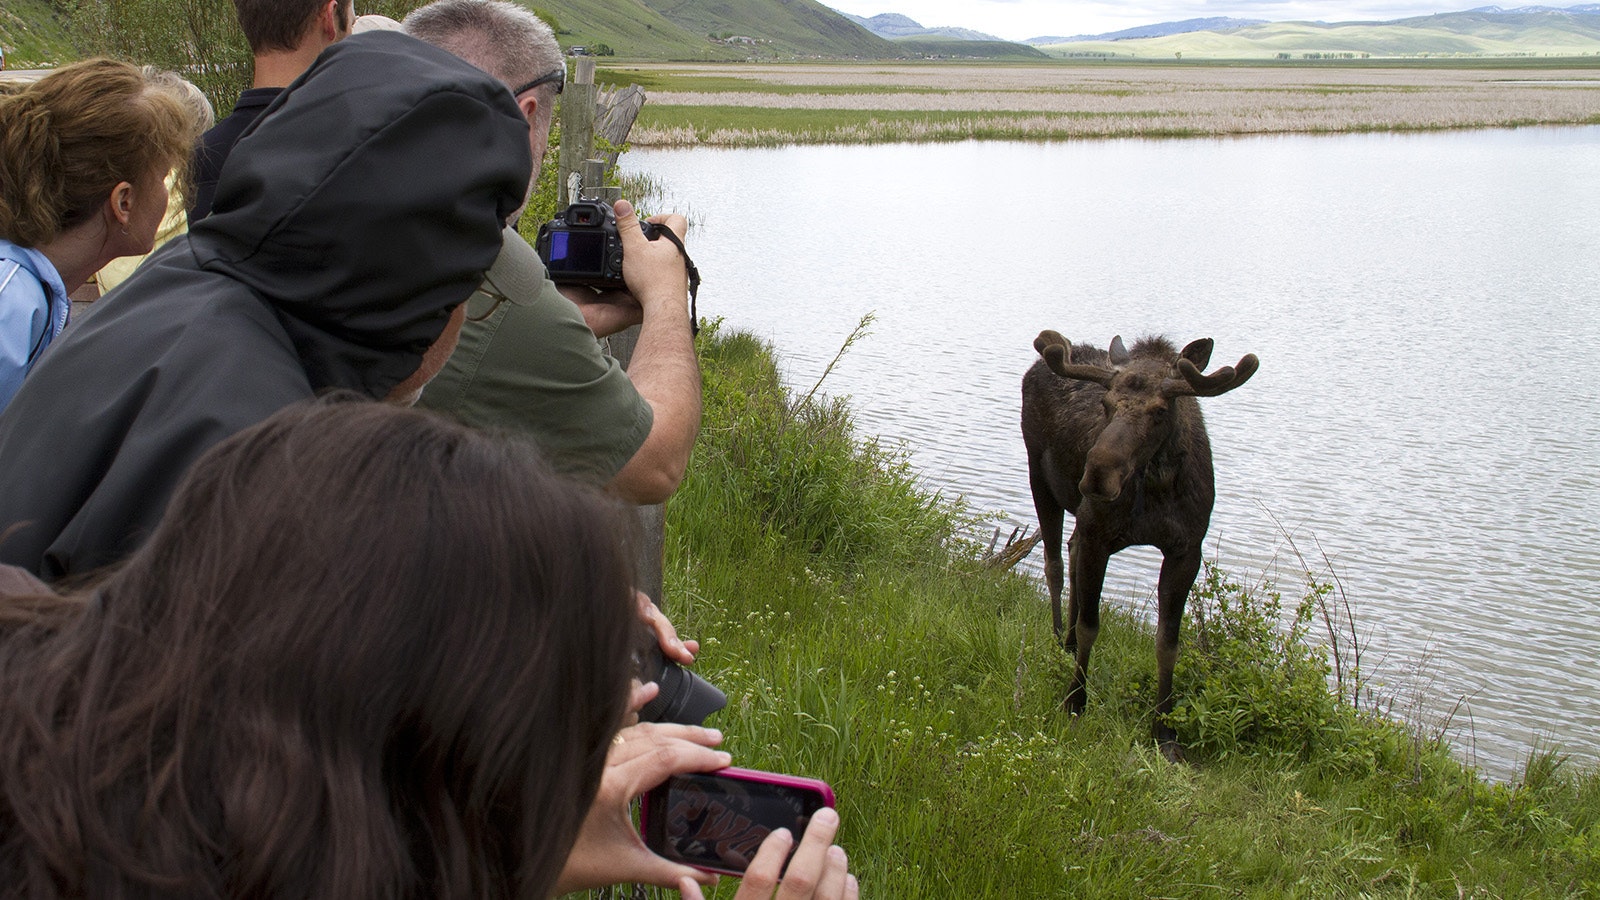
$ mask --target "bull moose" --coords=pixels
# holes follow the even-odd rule
[[[1033,343],[1040,356],[1023,378],[1021,426],[1028,459],[1030,485],[1039,523],[1056,636],[1076,660],[1063,705],[1068,713],[1080,714],[1086,703],[1086,677],[1091,651],[1099,630],[1099,604],[1109,556],[1133,545],[1153,545],[1164,555],[1159,578],[1156,648],[1158,684],[1153,735],[1168,760],[1181,760],[1183,751],[1165,717],[1173,708],[1172,681],[1185,602],[1202,565],[1202,546],[1215,496],[1211,449],[1197,398],[1217,396],[1244,384],[1259,367],[1257,356],[1246,354],[1237,365],[1203,375],[1214,346],[1210,338],[1193,341],[1179,353],[1165,337],[1139,339],[1129,351],[1118,335],[1105,352],[1086,344],[1072,345],[1059,333],[1046,329]],[[1068,546],[1069,605],[1065,624],[1061,612],[1063,577],[1061,550],[1064,511],[1073,513],[1076,522]]]

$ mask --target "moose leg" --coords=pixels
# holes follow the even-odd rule
[[[1052,606],[1053,628],[1058,641],[1062,640],[1064,628],[1061,609],[1061,598],[1063,587],[1062,539],[1064,519],[1064,511],[1054,498],[1047,485],[1034,475],[1034,466],[1030,462],[1030,485],[1032,490],[1041,541],[1044,549],[1044,572]],[[1068,631],[1069,648],[1072,639]]]
[[[1069,545],[1069,580],[1070,584],[1069,611],[1076,643],[1074,672],[1063,706],[1068,713],[1075,715],[1081,713],[1086,704],[1086,680],[1091,651],[1099,631],[1099,605],[1109,553],[1097,547],[1091,547],[1076,530]]]
[[[1165,553],[1158,585],[1158,600],[1159,604],[1156,643],[1158,670],[1157,704],[1152,733],[1163,754],[1169,761],[1180,762],[1184,757],[1175,732],[1167,723],[1166,717],[1173,709],[1172,683],[1182,620],[1188,595],[1197,577],[1201,562],[1201,551],[1199,546]]]

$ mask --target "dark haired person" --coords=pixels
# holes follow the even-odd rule
[[[0,89],[0,410],[6,407],[24,379],[67,325],[71,294],[111,260],[150,252],[168,204],[165,176],[185,161],[200,127],[173,75],[107,59],[94,59],[63,66],[35,82]]]
[[[585,286],[558,291],[532,247],[508,227],[501,254],[472,299],[458,350],[423,394],[421,405],[449,412],[476,426],[510,428],[535,438],[560,469],[590,481],[633,503],[663,503],[682,482],[702,419],[701,381],[688,316],[687,280],[682,256],[669,241],[645,241],[630,207],[617,208],[627,290],[597,294]],[[565,61],[551,29],[528,9],[502,0],[436,0],[407,14],[403,24],[407,33],[452,52],[496,77],[509,88],[528,122],[528,139],[536,162],[547,150],[553,111],[564,80]],[[601,351],[596,340],[636,324],[642,327],[627,371]],[[682,238],[687,225],[680,215],[656,218]]]
[[[238,145],[219,185],[215,212],[153,254],[82,323],[67,331],[34,369],[0,419],[0,531],[16,526],[0,543],[0,561],[23,566],[49,582],[118,561],[147,537],[186,467],[212,444],[294,402],[329,388],[351,389],[373,398],[413,399],[451,350],[467,298],[497,254],[504,219],[522,203],[531,169],[524,118],[502,85],[456,57],[396,32],[373,32],[331,46]]]
[[[188,211],[190,223],[210,214],[222,165],[241,136],[289,84],[307,70],[323,49],[349,35],[354,19],[353,0],[233,0],[239,24],[253,54],[252,86],[241,94],[231,113],[206,132],[194,151],[192,164],[194,188]]]
[[[640,851],[637,835],[603,827],[626,818],[626,796],[676,773],[713,770],[729,763],[713,732],[686,726],[621,726],[630,706],[628,665],[638,635],[619,511],[596,493],[555,476],[531,445],[477,431],[420,411],[336,398],[293,405],[212,448],[190,470],[149,542],[113,574],[69,597],[34,591],[0,598],[0,895],[29,897],[534,898],[641,877],[697,895],[705,876]],[[854,897],[841,852],[829,846],[836,817],[829,815],[801,842],[785,897]],[[789,841],[781,835],[765,844],[742,898],[767,897]]]

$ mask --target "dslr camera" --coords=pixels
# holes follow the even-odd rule
[[[535,249],[545,264],[551,280],[558,284],[576,284],[603,287],[620,287],[623,283],[623,249],[613,208],[604,201],[581,198],[571,204],[551,221],[541,226],[536,239]],[[645,237],[654,240],[660,236],[656,225],[641,220],[640,224]]]

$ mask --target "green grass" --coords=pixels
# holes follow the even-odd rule
[[[754,93],[785,95],[814,95],[948,93],[947,89],[862,84],[818,85],[786,84],[732,75],[711,75],[660,69],[621,68],[596,70],[596,83],[603,86],[626,86],[635,83],[650,92],[663,91]]]
[[[903,140],[1030,139],[1071,136],[1068,121],[1101,117],[1094,113],[1037,114],[1012,112],[774,108],[723,106],[653,106],[646,105],[637,120],[636,128],[686,129],[693,131],[702,143],[719,131],[742,133],[738,144],[874,143]],[[1052,121],[1063,125],[1059,130],[1051,131]]]
[[[1090,677],[1090,707],[1075,721],[1058,711],[1067,669],[1037,584],[1019,575],[986,569],[965,540],[971,512],[927,494],[901,454],[857,435],[846,405],[823,398],[798,399],[780,386],[772,350],[754,337],[710,327],[701,336],[707,416],[688,479],[668,506],[666,606],[682,633],[702,640],[699,672],[727,690],[731,705],[713,718],[739,764],[824,778],[835,786],[846,823],[842,839],[867,896],[906,898],[991,897],[1575,897],[1600,895],[1600,776],[1551,752],[1533,753],[1524,774],[1508,784],[1486,783],[1432,740],[1378,717],[1329,691],[1327,656],[1300,636],[1318,620],[1330,589],[1310,579],[1300,600],[1280,598],[1271,587],[1244,589],[1214,569],[1191,601],[1174,721],[1189,749],[1189,764],[1167,764],[1149,738],[1154,675],[1152,637],[1139,616],[1113,610],[1106,618]],[[732,897],[731,879],[716,896]]]
[[[56,16],[52,4],[47,0],[6,0],[5,6],[0,7],[0,45],[5,51],[7,69],[36,68],[54,66],[77,58],[68,33]]]

